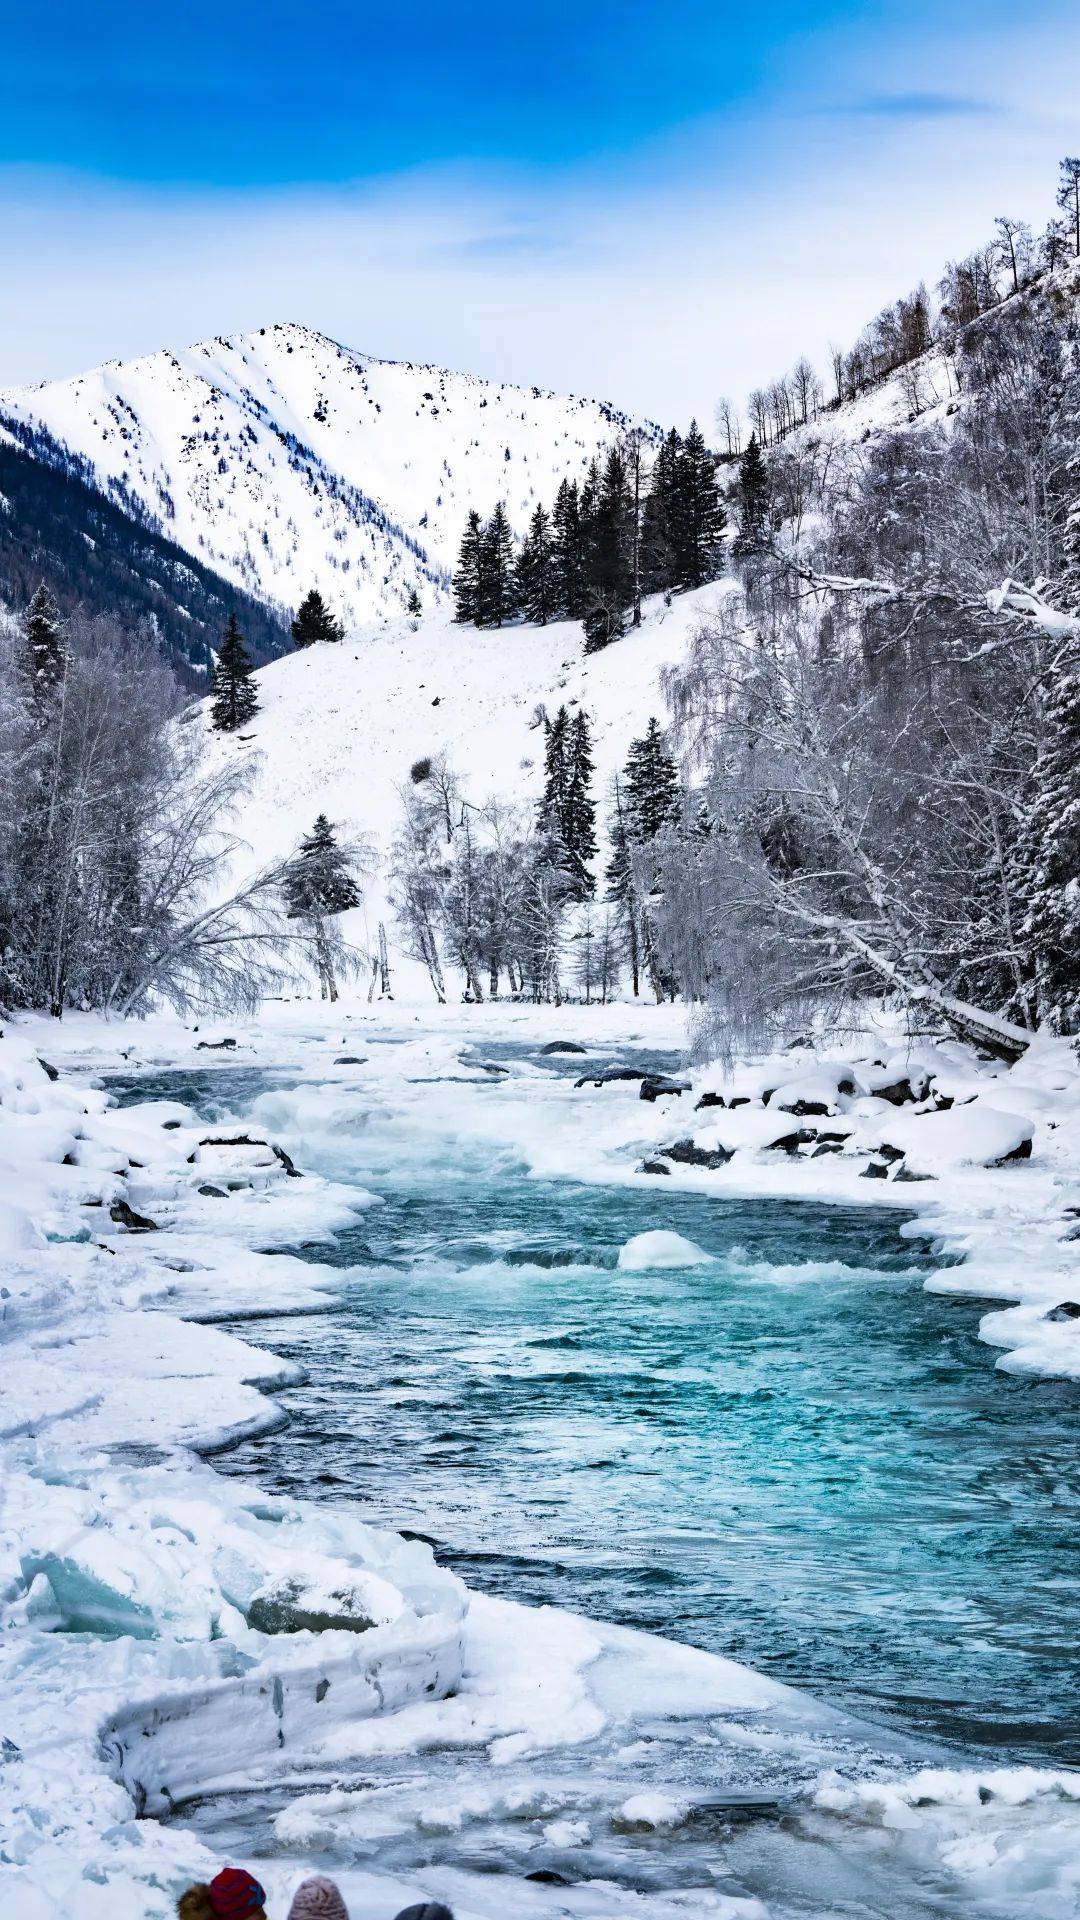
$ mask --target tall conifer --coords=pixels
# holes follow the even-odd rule
[[[213,702],[211,710],[212,725],[217,730],[231,732],[246,724],[254,717],[259,705],[256,689],[252,682],[253,669],[234,615],[230,614],[227,628],[215,661],[211,679]]]

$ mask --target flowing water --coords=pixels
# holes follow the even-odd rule
[[[290,1424],[221,1458],[220,1469],[283,1492],[356,1502],[373,1521],[423,1535],[474,1588],[651,1630],[742,1661],[884,1729],[886,1743],[938,1743],[996,1764],[1080,1762],[1077,1391],[1066,1384],[1003,1375],[977,1337],[976,1303],[924,1291],[933,1256],[892,1211],[800,1203],[728,1200],[668,1189],[529,1178],[523,1166],[449,1130],[438,1145],[393,1125],[356,1130],[326,1146],[327,1168],[380,1198],[332,1243],[302,1248],[304,1258],[344,1270],[338,1313],[246,1321],[238,1332],[302,1364],[305,1382],[280,1395]],[[175,1076],[112,1083],[122,1099],[174,1093],[210,1113],[287,1114],[288,1074],[252,1081],[221,1067],[181,1087]],[[790,1899],[783,1913],[951,1913],[968,1911],[934,1886],[926,1904],[869,1904],[838,1882],[830,1906],[807,1905],[775,1857],[759,1881],[742,1869],[741,1884]],[[676,1230],[715,1257],[710,1266],[637,1272],[616,1265],[626,1239],[656,1225]],[[484,1053],[491,1064],[566,1073],[580,1067],[516,1045]]]

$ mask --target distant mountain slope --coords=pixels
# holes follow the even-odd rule
[[[93,612],[110,612],[129,628],[153,618],[163,646],[183,676],[196,684],[206,673],[230,612],[235,611],[254,657],[264,663],[291,645],[287,624],[279,613],[224,580],[124,506],[110,500],[89,483],[88,469],[41,429],[32,432],[0,411],[0,601],[20,610],[44,580],[65,612],[81,604]]]
[[[429,607],[447,590],[468,508],[487,514],[500,498],[518,531],[539,499],[549,503],[562,477],[578,475],[629,421],[604,404],[504,385],[438,369],[372,359],[299,325],[279,324],[244,335],[103,367],[72,379],[0,392],[0,411],[45,428],[93,466],[98,485],[123,505],[147,517],[186,551],[251,594],[290,609],[315,582],[347,624],[401,611],[413,587]]]
[[[380,918],[387,920],[395,966],[407,966],[389,904],[388,860],[413,762],[446,752],[469,799],[479,805],[492,795],[534,804],[543,788],[544,739],[537,708],[584,707],[590,718],[596,767],[594,790],[602,821],[607,821],[609,782],[652,715],[666,717],[661,671],[683,658],[691,631],[734,587],[730,579],[677,597],[668,608],[660,596],[646,603],[644,622],[618,643],[586,657],[579,622],[480,630],[455,624],[443,609],[415,623],[403,619],[359,630],[340,645],[318,645],[273,662],[256,676],[261,708],[242,736],[209,732],[209,751],[215,764],[242,760],[250,765],[253,783],[235,828],[249,850],[237,864],[248,871],[288,854],[324,811],[344,832],[369,838],[378,864],[365,888],[365,906],[347,917],[349,936],[369,948]],[[208,726],[208,705],[198,710]]]

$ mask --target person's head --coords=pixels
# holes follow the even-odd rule
[[[347,1909],[339,1889],[333,1881],[322,1876],[314,1876],[305,1880],[297,1889],[290,1907],[288,1920],[349,1920]]]
[[[258,1881],[244,1869],[225,1868],[210,1882],[208,1890],[212,1920],[265,1920],[265,1893]]]
[[[188,1888],[180,1897],[178,1904],[179,1920],[215,1920],[211,1903],[209,1886],[204,1883],[197,1883]]]

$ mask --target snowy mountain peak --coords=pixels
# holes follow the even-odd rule
[[[316,583],[347,624],[400,611],[414,587],[428,606],[445,594],[468,508],[487,514],[500,498],[519,531],[539,500],[549,503],[561,479],[578,476],[630,421],[607,404],[502,384],[428,365],[383,360],[359,353],[298,322],[281,323],[106,365],[67,380],[0,392],[0,412],[45,429],[91,463],[102,490],[158,522],[173,541],[251,593],[290,608]]]

